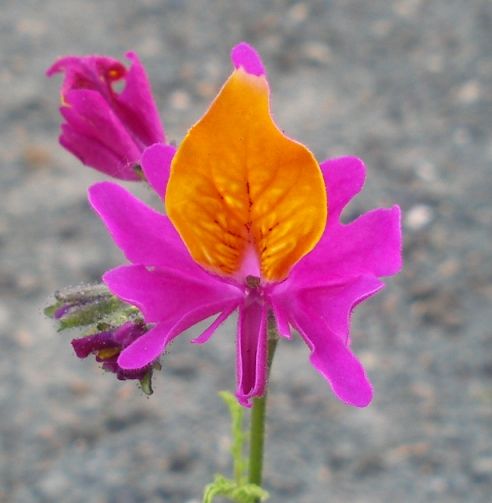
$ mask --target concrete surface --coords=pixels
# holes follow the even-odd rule
[[[300,341],[280,344],[272,376],[265,482],[274,502],[320,503],[433,502],[486,503],[492,492],[492,246],[491,163],[492,3],[487,0],[310,1],[66,0],[3,0],[1,5],[0,126],[0,248],[0,502],[73,503],[199,502],[202,488],[218,470],[228,471],[228,423],[216,390],[234,387],[233,327],[227,326],[205,347],[190,346],[186,335],[175,343],[155,381],[155,395],[148,400],[131,382],[121,383],[89,361],[78,361],[72,354],[68,336],[58,334],[41,312],[56,288],[99,280],[100,275],[123,259],[87,205],[85,195],[88,185],[103,178],[57,147],[59,81],[47,81],[42,74],[57,55],[99,53],[120,57],[130,48],[137,49],[149,72],[169,136],[179,142],[189,126],[201,115],[230,71],[228,53],[233,44],[245,39],[259,48],[269,72],[276,121],[292,136],[307,144],[320,159],[345,154],[361,156],[369,168],[366,189],[346,214],[348,219],[367,209],[399,202],[405,213],[405,270],[383,293],[359,308],[353,319],[354,349],[364,362],[377,391],[373,406],[361,411],[340,405],[307,362],[307,350]],[[139,187],[136,192],[150,201],[150,191]]]

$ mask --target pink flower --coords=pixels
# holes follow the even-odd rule
[[[104,56],[69,56],[58,59],[47,71],[48,76],[61,72],[65,74],[61,92],[62,105],[60,111],[64,121],[61,127],[60,143],[85,164],[114,177],[126,180],[140,180],[136,167],[146,146],[165,142],[164,132],[145,71],[134,51],[125,55],[131,60],[132,64],[129,70],[117,60]],[[119,80],[124,82],[124,89],[119,94],[113,87]]]
[[[148,207],[118,185],[106,182],[94,185],[89,192],[90,202],[131,264],[118,267],[106,273],[103,279],[113,294],[141,309],[146,322],[155,326],[123,350],[117,364],[124,369],[139,369],[154,361],[179,334],[200,321],[215,315],[215,321],[192,342],[205,343],[221,323],[234,312],[238,312],[237,345],[237,398],[246,407],[266,390],[267,318],[273,314],[280,337],[291,338],[291,326],[299,333],[309,347],[311,364],[328,381],[336,395],[347,404],[364,408],[372,399],[372,389],[363,368],[349,348],[349,316],[356,305],[380,290],[384,286],[379,277],[396,274],[401,268],[400,208],[374,210],[347,224],[340,223],[340,215],[347,204],[362,188],[365,175],[363,163],[356,158],[344,157],[317,164],[309,150],[283,135],[273,122],[269,110],[269,92],[263,65],[255,50],[243,42],[232,50],[232,59],[235,69],[206,114],[190,131],[177,151],[170,169],[159,146],[151,148],[141,160],[144,174],[162,198],[167,178],[166,207],[169,217]]]

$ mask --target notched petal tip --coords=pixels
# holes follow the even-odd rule
[[[365,180],[366,169],[362,160],[356,157],[349,157],[348,156],[323,161],[320,166],[324,178],[330,206],[329,224],[337,222],[340,215],[347,204],[362,190]]]
[[[231,51],[231,59],[234,66],[237,69],[241,68],[248,73],[257,76],[262,76],[266,74],[264,66],[258,53],[254,48],[245,42],[241,42],[234,47]]]
[[[336,334],[331,331],[319,316],[304,304],[300,304],[292,313],[294,324],[312,352],[309,359],[313,367],[326,379],[335,395],[343,402],[349,405],[357,407],[366,407],[371,402],[373,394],[372,386],[361,363],[350,350],[347,344]]]
[[[360,408],[366,407],[371,403],[373,396],[373,388],[361,364],[348,348],[337,342],[333,341],[325,345],[334,351],[327,351],[326,348],[318,346],[313,351],[310,357],[310,361],[313,366],[328,382],[334,394],[343,402],[348,405]],[[335,350],[335,345],[338,346]]]

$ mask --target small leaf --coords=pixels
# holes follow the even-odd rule
[[[151,368],[144,376],[140,381],[141,388],[144,394],[150,397],[153,393],[152,383],[152,379],[153,369]]]
[[[55,313],[60,306],[60,305],[61,304],[57,303],[46,307],[43,311],[46,317],[53,318]]]
[[[235,503],[256,503],[259,501],[265,501],[269,498],[269,494],[259,486],[249,483],[237,485],[235,481],[226,478],[220,474],[216,474],[214,481],[206,486],[202,503],[213,503],[214,498],[217,496],[221,496],[226,498]]]

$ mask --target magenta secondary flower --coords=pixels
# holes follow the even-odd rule
[[[126,380],[131,379],[142,380],[147,373],[151,368],[154,362],[150,362],[144,367],[137,369],[125,369],[120,367],[117,361],[120,354],[125,348],[133,343],[146,333],[148,329],[144,323],[128,321],[121,326],[98,332],[94,334],[72,340],[72,345],[76,354],[80,358],[85,358],[93,354],[98,362],[102,363],[102,367],[107,371],[115,374],[119,380]]]
[[[129,70],[118,60],[105,56],[69,56],[58,59],[47,71],[48,76],[58,73],[65,73],[61,93],[62,104],[60,111],[64,121],[61,127],[60,143],[85,164],[114,177],[126,180],[140,180],[136,169],[145,148],[156,143],[165,143],[164,131],[145,71],[135,52],[129,52],[125,55],[132,62]],[[121,81],[125,85],[120,93],[115,88],[115,84]]]
[[[221,323],[237,311],[237,398],[245,406],[265,392],[267,360],[267,319],[274,318],[280,337],[289,338],[293,327],[309,346],[311,364],[328,382],[337,396],[347,404],[364,407],[372,400],[372,389],[364,370],[350,349],[349,329],[350,315],[356,305],[377,292],[384,286],[379,277],[396,274],[401,268],[400,212],[398,207],[374,210],[347,224],[341,223],[340,216],[344,208],[361,189],[365,178],[364,166],[359,159],[348,157],[325,161],[319,165],[307,148],[285,136],[270,119],[269,90],[262,62],[254,49],[242,42],[231,51],[234,71],[205,115],[190,131],[172,159],[158,146],[148,150],[142,160],[143,172],[160,197],[165,195],[167,215],[153,210],[116,184],[105,182],[90,187],[89,200],[130,262],[106,273],[103,279],[113,294],[138,308],[153,328],[122,350],[116,363],[123,369],[141,369],[159,357],[174,338],[199,321],[216,316],[211,325],[192,342],[205,343]]]
[[[119,380],[135,379],[141,381],[142,388],[147,394],[152,394],[151,381],[153,369],[160,366],[157,359],[142,368],[136,369],[124,369],[119,366],[117,361],[121,352],[149,330],[149,329],[136,308],[122,302],[111,294],[105,286],[101,284],[68,288],[55,293],[56,302],[45,309],[45,314],[58,322],[58,331],[62,332],[69,329],[83,328],[86,335],[72,340],[72,345],[76,354],[80,358],[86,358],[90,355],[94,355],[96,360],[102,364],[103,369],[115,374]]]

